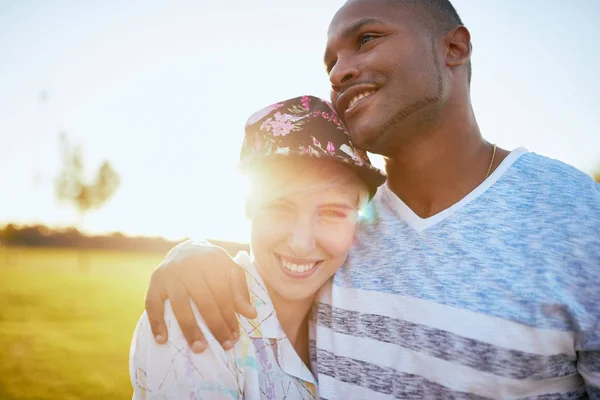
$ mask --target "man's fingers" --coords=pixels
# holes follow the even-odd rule
[[[168,332],[164,320],[164,290],[160,286],[159,280],[157,276],[159,272],[155,271],[152,275],[147,293],[146,292],[145,307],[153,335],[157,343],[162,344],[166,343],[168,336]]]
[[[257,317],[257,313],[250,301],[244,268],[236,266],[231,269],[229,282],[233,298],[233,301],[236,311],[247,318],[252,319]]]
[[[173,249],[153,274],[154,285],[151,283],[147,297],[147,305],[154,329],[159,339],[166,340],[167,330],[164,321],[164,306],[162,302],[169,297],[171,306],[183,334],[194,350],[199,349],[192,344],[201,341],[205,344],[205,339],[192,310],[189,300],[191,296],[207,327],[225,349],[231,348],[238,332],[238,326],[229,279],[229,270],[236,264],[223,249],[207,243],[201,245],[190,242],[184,242]]]
[[[223,317],[211,291],[207,285],[205,274],[198,274],[191,280],[189,280],[185,283],[195,289],[190,295],[196,305],[206,324],[209,330],[225,350],[229,350],[233,345],[234,339],[230,328]]]
[[[167,295],[171,302],[171,307],[184,336],[188,342],[189,345],[195,353],[200,353],[206,348],[207,344],[204,336],[198,325],[190,304],[187,289],[183,283],[175,279],[171,279],[167,284]]]
[[[209,327],[217,339],[222,343],[229,338],[236,340],[239,336],[238,320],[235,311],[231,289],[227,278],[223,280],[222,273],[216,274],[213,269],[207,270],[202,271],[204,276],[220,312],[221,316],[225,323],[229,332],[229,336],[224,332],[220,332],[209,326]],[[232,268],[236,268],[236,264],[231,260]]]

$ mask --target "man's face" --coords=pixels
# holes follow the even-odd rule
[[[353,140],[358,147],[379,154],[392,155],[406,140],[433,123],[438,116],[443,96],[443,83],[439,58],[436,52],[436,39],[420,17],[415,7],[396,5],[384,0],[349,0],[335,15],[329,27],[325,61],[332,85],[331,99],[339,114],[348,126]]]

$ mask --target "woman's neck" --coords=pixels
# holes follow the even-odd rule
[[[289,300],[279,296],[274,290],[268,289],[280,324],[288,339],[298,354],[308,367],[309,363],[308,340],[308,316],[314,301],[316,294],[314,294],[308,298],[297,300]]]

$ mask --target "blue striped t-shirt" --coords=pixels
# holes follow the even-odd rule
[[[384,185],[372,202],[374,221],[362,225],[347,263],[336,275],[333,283],[322,290],[316,309],[313,330],[320,397],[324,399],[373,399],[498,398],[559,399],[600,398],[600,185],[575,168],[518,148],[510,154],[486,181],[454,206],[430,218],[421,219]]]

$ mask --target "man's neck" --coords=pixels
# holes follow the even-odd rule
[[[459,118],[454,117],[451,121],[442,121],[428,132],[422,132],[410,143],[402,147],[396,155],[386,158],[386,171],[388,175],[388,186],[409,208],[422,218],[430,217],[448,208],[459,201],[483,182],[493,156],[493,146],[482,138],[470,106],[466,113]],[[507,156],[507,151],[498,149],[494,158],[492,170]]]

